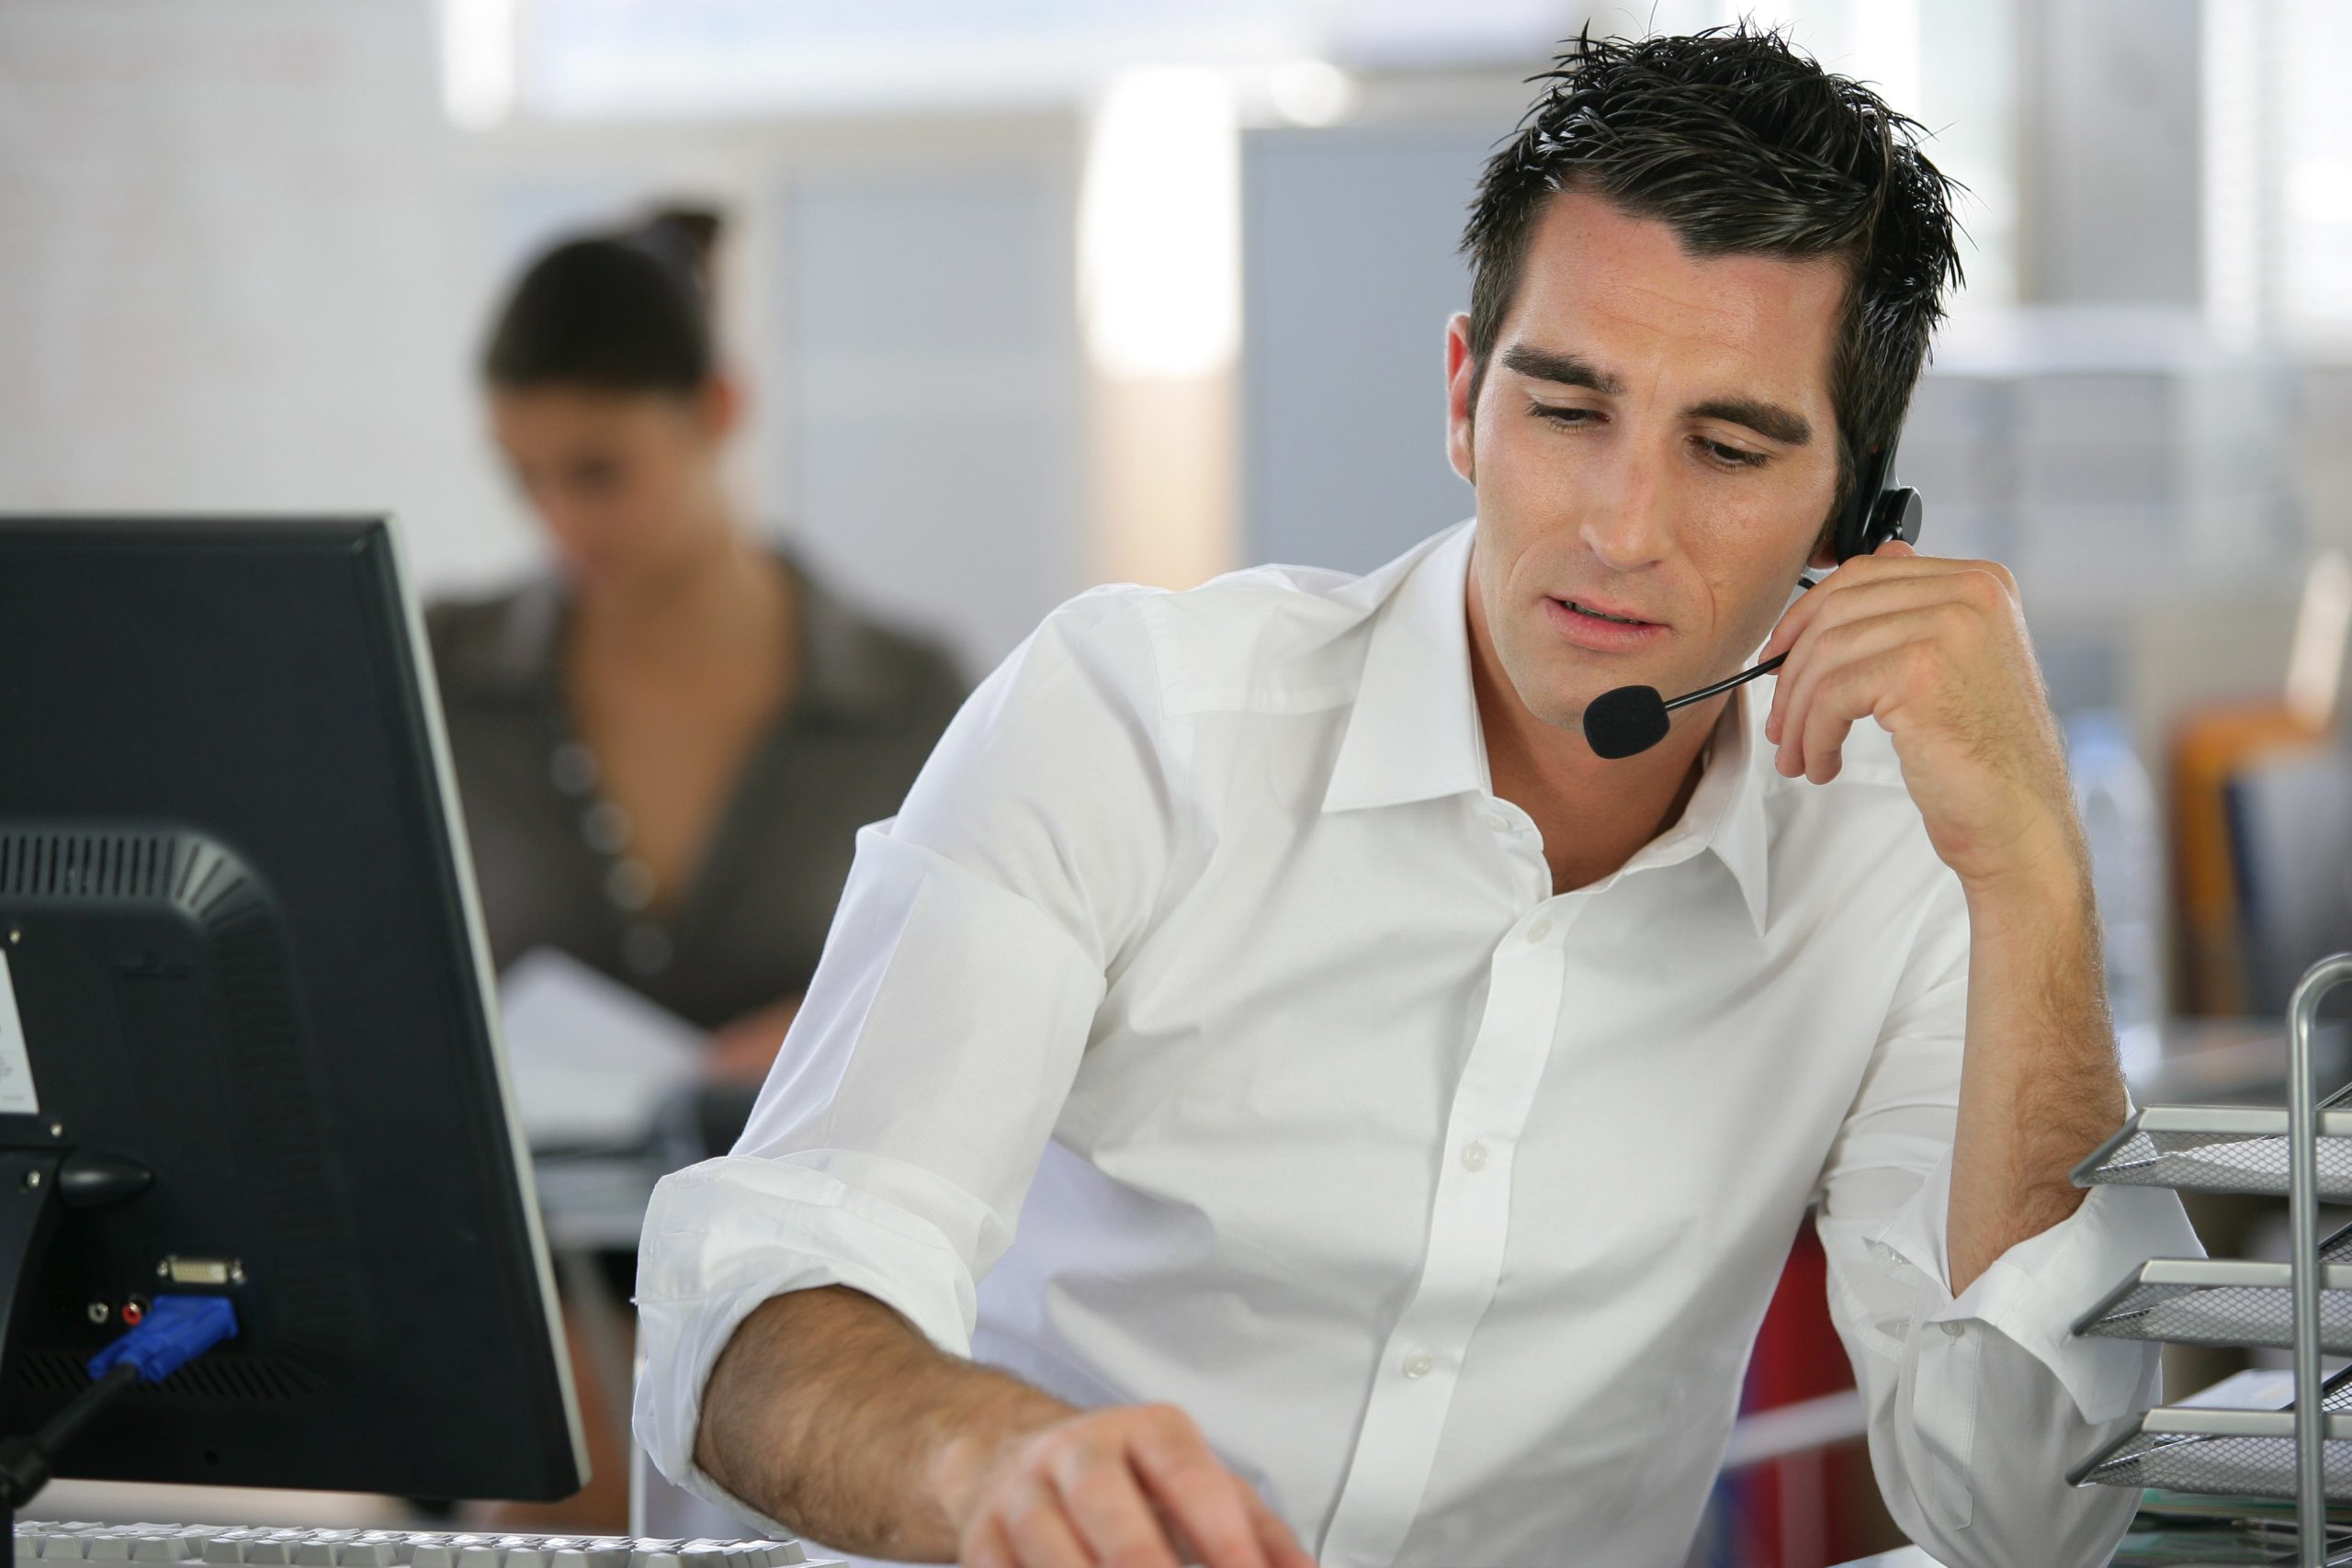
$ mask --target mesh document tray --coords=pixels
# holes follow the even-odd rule
[[[2291,1348],[2293,1337],[2291,1272],[2289,1264],[2194,1259],[2154,1259],[2133,1271],[2072,1327],[2075,1335],[2204,1346]],[[2352,1226],[2346,1226],[2322,1244],[2321,1347],[2328,1354],[2352,1355]]]
[[[2186,1191],[2283,1196],[2288,1192],[2287,1112],[2279,1108],[2150,1107],[2135,1113],[2123,1128],[2075,1168],[2072,1177],[2078,1185],[2115,1184],[2166,1187]],[[2316,1155],[2319,1192],[2324,1201],[2352,1202],[2352,1110],[2327,1110],[2321,1114]]]
[[[2296,1453],[2291,1409],[2263,1411],[2159,1406],[2145,1413],[2067,1474],[2069,1483],[2287,1499],[2296,1495]],[[2328,1412],[2323,1446],[2325,1496],[2329,1502],[2352,1502],[2352,1367],[2330,1376],[2323,1385],[2323,1408]]]

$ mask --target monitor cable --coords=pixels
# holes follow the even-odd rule
[[[166,1294],[156,1298],[144,1320],[107,1346],[87,1363],[93,1381],[31,1435],[0,1439],[0,1520],[13,1547],[15,1514],[48,1483],[55,1455],[98,1413],[140,1382],[158,1384],[198,1356],[237,1333],[235,1310],[226,1297]]]

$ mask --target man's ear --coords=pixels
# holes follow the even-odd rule
[[[747,408],[743,385],[734,373],[723,367],[713,370],[694,397],[695,417],[706,437],[715,443],[723,441],[739,428]]]
[[[1807,570],[1818,572],[1834,570],[1839,564],[1834,547],[1838,518],[1834,517],[1823,527],[1807,564]]]
[[[1446,439],[1449,460],[1456,473],[1475,486],[1473,382],[1476,365],[1470,348],[1470,317],[1459,311],[1448,321],[1446,334],[1447,428]]]

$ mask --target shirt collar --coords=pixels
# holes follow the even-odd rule
[[[1486,789],[1488,779],[1472,685],[1464,598],[1475,524],[1464,521],[1353,586],[1386,600],[1375,610],[1359,688],[1323,804],[1326,812],[1389,806]]]
[[[1475,524],[1465,521],[1356,586],[1377,600],[1360,685],[1322,805],[1326,813],[1376,807],[1487,791],[1489,780],[1472,684],[1464,596]],[[1756,930],[1762,931],[1769,908],[1765,783],[1754,774],[1768,760],[1756,728],[1762,720],[1752,682],[1736,689],[1719,719],[1701,780],[1676,825],[1640,850],[1618,874],[1672,864],[1711,849],[1734,877]]]
[[[1755,682],[1736,689],[1718,719],[1700,782],[1676,825],[1636,853],[1627,868],[1675,863],[1702,850],[1712,850],[1736,881],[1757,932],[1763,933],[1770,906],[1767,873],[1769,842],[1765,807],[1766,781],[1757,775],[1770,762],[1759,731],[1763,710]]]

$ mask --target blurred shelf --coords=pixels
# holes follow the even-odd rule
[[[2285,1197],[2289,1187],[2287,1139],[2288,1113],[2285,1110],[2226,1106],[2158,1106],[2137,1111],[2123,1128],[2075,1168],[2072,1177],[2078,1185],[2163,1186],[2183,1191]],[[2325,1202],[2352,1202],[2352,1109],[2321,1111],[2317,1153],[2319,1195]]]
[[[2292,1279],[2290,1264],[2195,1259],[2154,1259],[2140,1267],[2073,1326],[2078,1336],[2220,1347],[2291,1348],[2293,1332]],[[2352,1268],[2344,1261],[2352,1252],[2352,1228],[2336,1234],[2323,1249],[2320,1348],[2329,1354],[2352,1354]]]

